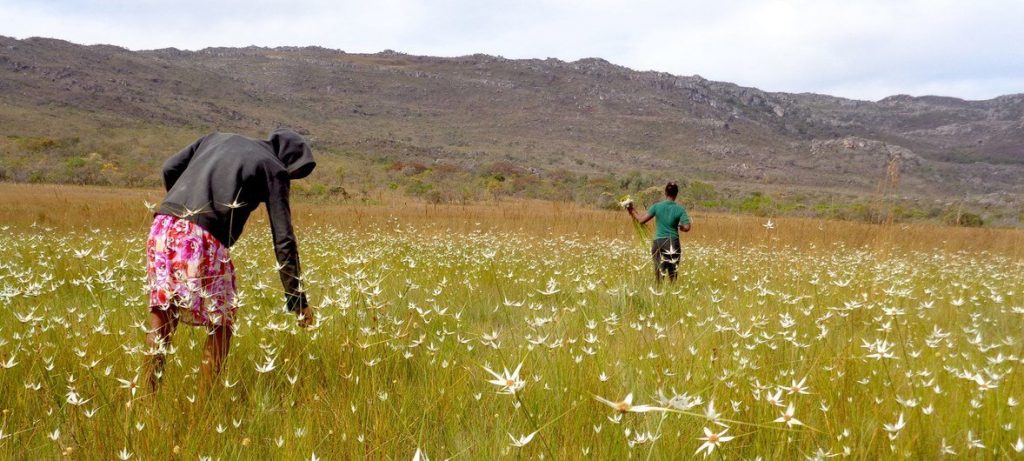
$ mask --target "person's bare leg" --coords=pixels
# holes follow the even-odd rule
[[[200,386],[200,392],[204,394],[211,389],[221,370],[225,359],[229,351],[232,332],[231,326],[216,326],[208,334],[206,344],[204,349],[201,367]]]
[[[177,323],[177,319],[172,310],[151,310],[149,320],[149,328],[146,340],[147,346],[152,353],[146,360],[146,379],[151,391],[155,392],[163,373],[166,358],[162,348],[169,345]]]

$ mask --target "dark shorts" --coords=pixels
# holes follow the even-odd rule
[[[681,251],[680,240],[677,238],[659,238],[653,240],[652,247],[652,257],[657,278],[660,279],[663,275],[667,275],[672,279],[676,278],[678,264],[681,258]]]

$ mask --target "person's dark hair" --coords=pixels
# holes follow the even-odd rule
[[[679,186],[674,182],[669,182],[665,187],[665,195],[671,198],[676,198],[679,190]]]

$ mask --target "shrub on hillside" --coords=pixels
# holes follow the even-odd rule
[[[984,225],[984,219],[979,215],[974,213],[958,211],[951,211],[945,215],[944,220],[946,224],[964,227],[980,227]]]

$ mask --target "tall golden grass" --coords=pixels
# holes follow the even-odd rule
[[[627,213],[584,207],[571,203],[524,200],[510,200],[462,205],[432,204],[398,195],[380,195],[370,203],[352,201],[341,203],[306,202],[300,199],[295,200],[293,213],[300,233],[302,224],[326,223],[344,229],[365,229],[386,224],[388,220],[421,226],[424,232],[512,231],[542,236],[571,234],[580,237],[631,238],[632,230]],[[722,242],[744,245],[786,246],[811,251],[840,242],[849,246],[898,250],[986,251],[1014,257],[1024,257],[1024,229],[962,228],[929,223],[898,223],[882,225],[821,219],[775,217],[769,227],[767,218],[690,210],[694,229],[683,239],[698,242]],[[161,190],[55,185],[0,184],[0,224],[22,227],[34,224],[58,229],[88,227],[145,229],[150,222],[149,215],[140,212],[148,204],[159,203],[163,195]],[[262,209],[254,214],[255,224],[266,219]]]

